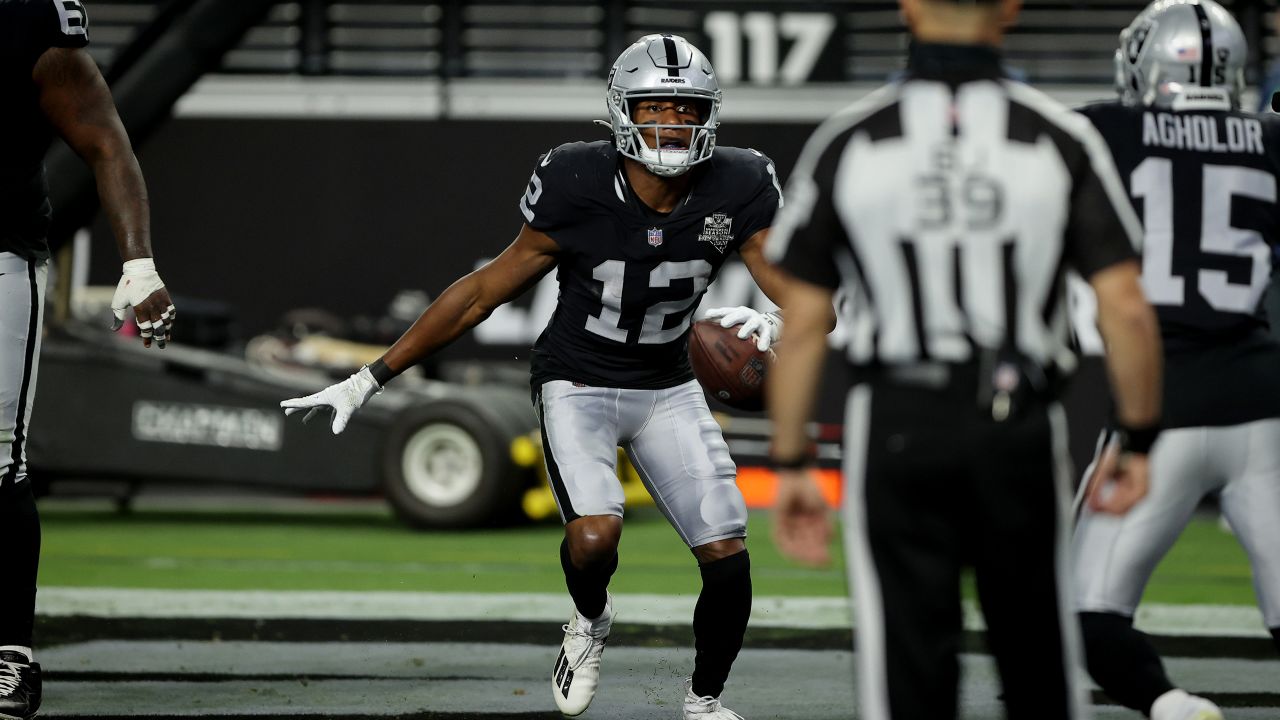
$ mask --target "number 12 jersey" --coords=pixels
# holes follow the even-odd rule
[[[566,380],[592,386],[655,389],[672,387],[692,379],[686,337],[698,304],[728,256],[759,231],[769,228],[783,199],[771,160],[757,151],[718,147],[712,158],[688,171],[694,175],[690,192],[670,214],[660,214],[645,206],[630,188],[622,161],[610,142],[563,144],[541,157],[519,206],[527,225],[550,236],[560,247],[557,275],[561,290],[553,317],[535,345],[532,360],[532,382],[535,389],[550,380]]]

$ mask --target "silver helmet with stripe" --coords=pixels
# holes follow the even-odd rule
[[[706,56],[683,37],[665,34],[652,34],[640,38],[620,55],[610,70],[606,97],[615,144],[620,154],[644,164],[650,172],[663,177],[674,177],[685,173],[693,166],[710,158],[714,152],[722,94],[715,72]],[[636,124],[633,112],[636,102],[645,98],[681,101],[687,99],[699,108],[700,125]],[[664,146],[660,138],[662,130],[693,130],[687,147]],[[652,140],[652,146],[645,141],[646,135]]]
[[[1120,35],[1120,45],[1115,56],[1117,89],[1125,103],[1174,108],[1188,104],[1199,105],[1225,102],[1232,108],[1239,107],[1247,58],[1247,42],[1239,25],[1229,12],[1213,0],[1155,0]]]

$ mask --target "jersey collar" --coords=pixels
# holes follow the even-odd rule
[[[934,43],[912,42],[909,52],[908,65],[908,77],[914,79],[937,80],[956,82],[1003,78],[1007,75],[1003,70],[1001,53],[998,49],[985,45],[954,45]]]
[[[676,207],[670,213],[661,213],[649,207],[639,196],[631,186],[625,170],[623,157],[619,154],[617,159],[613,181],[613,190],[617,198],[648,222],[661,223],[681,214],[693,198],[704,179],[705,167],[715,159],[693,166],[689,173],[698,173],[691,184],[688,192]]]

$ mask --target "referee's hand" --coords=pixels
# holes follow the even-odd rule
[[[798,563],[811,566],[825,566],[831,562],[829,546],[832,533],[829,507],[816,483],[806,470],[778,470],[777,493],[774,508],[774,541],[780,553]]]
[[[1147,455],[1136,453],[1121,453],[1113,443],[1105,450],[1091,479],[1087,495],[1088,506],[1094,511],[1118,515],[1125,514],[1147,495],[1149,484],[1149,463]]]

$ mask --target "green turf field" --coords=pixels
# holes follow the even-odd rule
[[[42,505],[44,535],[40,582],[45,586],[193,589],[398,590],[474,592],[561,592],[563,585],[558,556],[561,528],[553,523],[502,530],[424,533],[408,530],[381,510],[308,512],[142,510],[127,514],[50,502]],[[1221,531],[1212,519],[1196,520],[1158,572],[1145,599],[1165,603],[1253,604],[1248,563],[1233,537]],[[618,593],[697,593],[700,583],[693,557],[657,512],[650,509],[631,514],[622,538],[621,567],[611,586]],[[846,593],[840,554],[831,569],[802,569],[783,560],[771,546],[767,514],[753,513],[750,524],[754,585],[756,595],[827,596]]]

